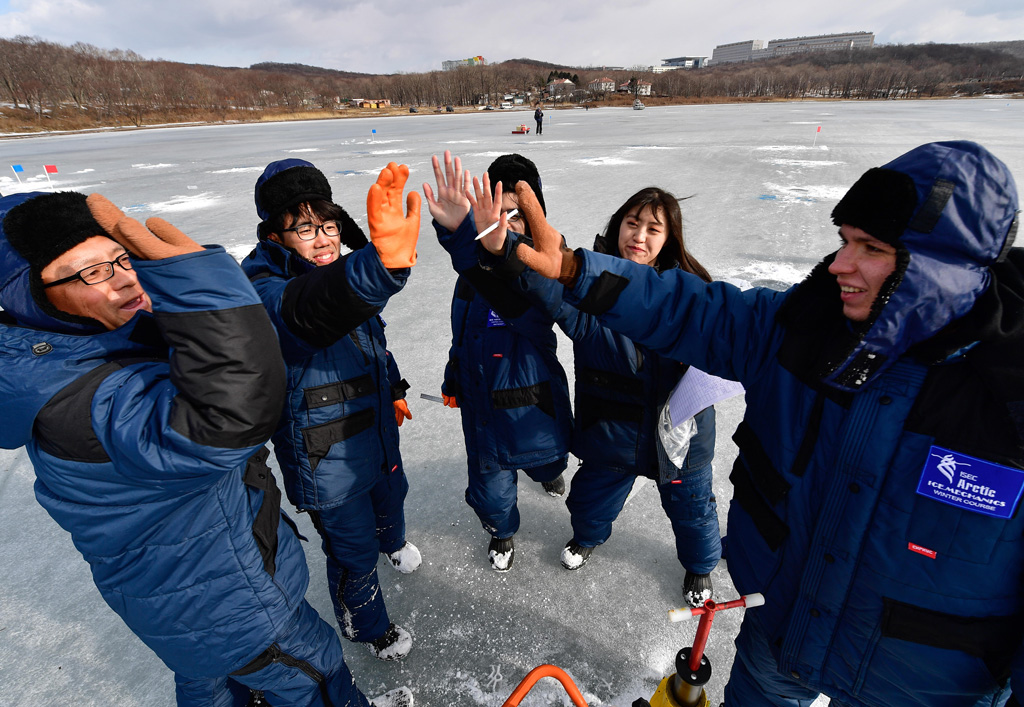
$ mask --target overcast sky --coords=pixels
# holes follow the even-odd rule
[[[855,31],[874,31],[877,43],[972,42],[1024,39],[1024,0],[860,0],[854,3],[834,3],[827,0],[723,0],[716,3],[663,0],[389,0],[0,0],[0,36],[30,35],[65,44],[81,41],[104,48],[130,49],[148,58],[241,67],[264,61],[295,62],[337,69],[373,73],[415,72],[439,69],[441,61],[481,55],[490,63],[520,57],[578,66],[658,64],[665,58],[686,55],[711,56],[715,45],[753,39],[771,39]]]

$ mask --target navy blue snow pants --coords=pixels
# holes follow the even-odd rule
[[[281,632],[277,641],[249,664],[231,675],[213,679],[191,680],[175,674],[177,707],[245,707],[249,699],[249,689],[262,691],[269,703],[275,707],[368,707],[368,700],[357,687],[344,659],[340,643],[333,627],[322,619],[308,603],[303,601]]]
[[[380,552],[390,553],[400,548],[405,542],[404,502],[408,489],[408,481],[400,465],[396,470],[385,474],[368,491],[354,496],[337,507],[308,512],[321,538],[326,563],[329,588],[337,619],[343,635],[350,640],[364,642],[375,640],[385,633],[390,623],[377,575],[376,566]]]
[[[721,557],[721,543],[716,502],[712,493],[712,463],[684,473],[677,480],[658,486],[662,506],[673,527],[678,560],[687,571],[698,574],[710,573]],[[612,531],[612,524],[621,511],[637,477],[608,469],[596,464],[584,462],[572,478],[570,491],[566,501],[570,516],[575,541],[582,547],[595,547],[607,541]]]
[[[482,468],[477,454],[472,449],[467,449],[469,483],[465,495],[468,505],[474,509],[485,531],[496,538],[503,539],[513,536],[519,530],[520,518],[517,503],[518,470],[514,469],[505,469],[489,464]],[[530,479],[539,483],[552,481],[566,469],[568,456],[543,465],[522,469]]]

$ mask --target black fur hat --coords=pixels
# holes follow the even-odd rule
[[[11,245],[31,266],[33,273],[37,275],[54,260],[89,238],[99,235],[109,237],[92,215],[86,202],[86,195],[70,191],[42,195],[30,199],[9,210],[3,222],[3,229]]]
[[[905,230],[917,206],[917,193],[913,179],[908,175],[897,171],[881,168],[872,168],[862,175],[848,191],[832,211],[832,220],[837,227],[846,224],[861,229],[876,239],[897,247],[899,239]]]
[[[11,209],[3,220],[3,231],[12,247],[28,262],[30,290],[34,301],[43,312],[59,320],[81,325],[100,326],[95,320],[67,313],[57,309],[48,299],[42,287],[41,271],[53,261],[76,246],[95,236],[110,237],[93,217],[86,201],[86,195],[69,191],[42,195],[29,199]]]
[[[504,193],[515,192],[515,184],[520,181],[525,181],[533,190],[544,213],[546,216],[546,208],[539,171],[534,163],[526,157],[515,153],[498,156],[487,169],[493,190],[497,183],[501,181]]]
[[[257,214],[265,221],[298,204],[315,200],[333,201],[331,187],[327,179],[320,170],[308,163],[287,168],[266,179],[259,187],[256,194]]]

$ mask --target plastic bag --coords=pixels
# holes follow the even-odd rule
[[[689,449],[690,441],[697,432],[695,418],[691,417],[677,425],[673,424],[668,402],[661,409],[658,422],[658,433],[664,450],[669,461],[678,468],[682,467]]]

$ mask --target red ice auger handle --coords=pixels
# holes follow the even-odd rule
[[[691,609],[675,609],[669,611],[669,621],[674,622],[686,621],[695,616],[701,616],[689,658],[689,666],[692,671],[697,671],[700,666],[704,650],[716,612],[729,609],[743,607],[751,608],[763,605],[765,601],[763,595],[759,593],[754,593],[725,603],[717,604],[709,598],[702,607]]]
[[[573,681],[565,671],[558,667],[550,664],[543,664],[530,671],[513,692],[511,696],[503,703],[502,707],[517,707],[540,678],[549,677],[557,679],[562,685],[576,707],[588,707],[579,690]]]

